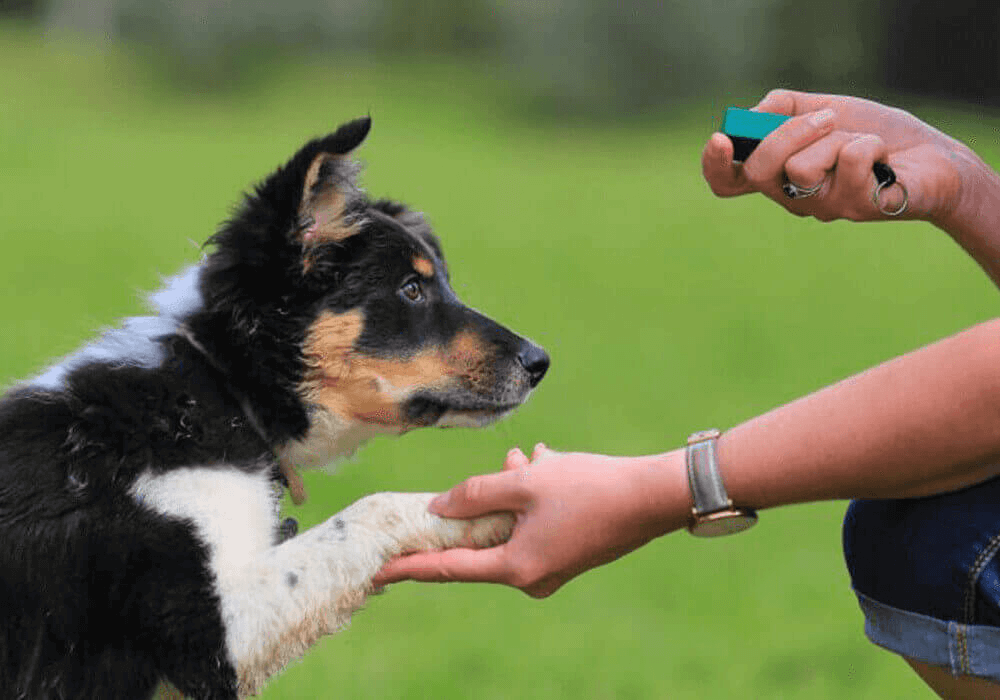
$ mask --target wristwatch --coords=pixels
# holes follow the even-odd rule
[[[721,433],[717,428],[693,433],[687,440],[686,458],[688,478],[693,500],[692,517],[687,529],[691,534],[700,537],[711,537],[738,533],[748,529],[758,522],[758,516],[754,510],[746,508],[736,508],[728,495],[719,472],[716,445]]]

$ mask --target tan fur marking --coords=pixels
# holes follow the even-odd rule
[[[404,423],[399,411],[400,405],[414,389],[446,385],[454,374],[438,352],[427,352],[406,360],[391,360],[353,354],[344,365],[328,365],[324,362],[325,367],[318,391],[319,403],[348,419],[399,427]]]
[[[372,359],[355,353],[353,346],[363,329],[364,318],[358,310],[339,315],[325,313],[314,323],[307,337],[304,349],[307,370],[302,389],[309,402],[321,405],[347,419],[392,424],[399,424],[396,402],[385,395],[376,369],[366,364]]]
[[[363,329],[364,319],[360,312],[353,311],[338,315],[325,313],[314,323],[307,337],[304,352],[308,368],[301,390],[309,402],[323,406],[348,420],[402,427],[405,421],[400,412],[401,403],[418,389],[443,388],[459,383],[472,387],[483,386],[492,380],[486,353],[478,336],[472,332],[461,332],[448,346],[431,348],[407,359],[390,359],[367,356],[355,352],[353,346]]]
[[[317,182],[320,168],[325,163],[334,156],[327,153],[323,153],[316,157],[310,165],[304,181],[303,196],[303,201],[308,201]]]
[[[304,504],[307,499],[307,494],[302,476],[298,472],[293,464],[286,460],[282,459],[279,463],[279,467],[288,484],[289,495],[294,505],[298,506]]]
[[[359,229],[356,224],[347,225],[344,221],[344,215],[347,202],[347,196],[332,184],[314,193],[321,167],[327,162],[341,160],[342,156],[325,153],[316,157],[308,169],[303,188],[303,198],[299,210],[300,219],[309,223],[300,231],[303,244],[309,246],[325,242],[338,242],[358,233]]]
[[[485,388],[494,381],[493,370],[493,364],[490,359],[490,354],[483,346],[481,338],[473,332],[467,331],[458,334],[447,348],[447,361],[464,380],[470,388]]]
[[[434,276],[434,267],[431,261],[423,257],[418,256],[413,259],[412,263],[415,270],[417,272],[424,278],[430,278]]]
[[[311,369],[321,369],[328,371],[347,362],[355,343],[363,331],[364,317],[360,311],[353,310],[342,314],[323,312],[310,328],[304,348],[306,358]]]

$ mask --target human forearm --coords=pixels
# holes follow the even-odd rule
[[[729,494],[737,505],[763,508],[800,502],[859,497],[907,498],[951,490],[1000,474],[1000,376],[1000,319],[979,326],[886,363],[725,431],[718,443],[720,469]],[[610,457],[577,453],[557,453],[538,447],[530,460],[513,449],[501,473],[471,477],[438,501],[434,512],[450,517],[465,517],[506,510],[516,512],[516,527],[510,542],[492,551],[455,550],[414,555],[391,563],[376,580],[378,586],[408,578],[429,581],[491,581],[513,585],[534,596],[548,595],[579,573],[618,557],[652,539],[682,527],[690,517],[691,503],[683,449],[643,457]]]
[[[969,149],[964,148],[955,150],[954,160],[961,175],[957,203],[953,209],[943,213],[941,217],[932,221],[946,232],[979,264],[996,285],[1000,287],[1000,176]]]
[[[1000,374],[1000,321],[991,321],[883,364],[730,429],[720,439],[719,452],[724,478],[732,498],[738,503],[761,508],[791,503],[841,498],[874,497],[892,498],[915,497],[954,489],[1000,474]]]

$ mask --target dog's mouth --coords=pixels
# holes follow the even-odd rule
[[[424,393],[410,398],[404,406],[404,414],[408,422],[413,428],[434,426],[439,427],[482,427],[501,420],[520,406],[524,401],[496,401],[479,397],[437,395]]]

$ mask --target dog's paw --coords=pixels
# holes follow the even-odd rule
[[[347,522],[353,527],[362,526],[385,543],[387,559],[402,553],[459,547],[485,548],[501,544],[509,538],[514,524],[514,516],[510,513],[499,513],[468,520],[444,518],[428,512],[428,504],[438,494],[428,493],[376,493],[360,499],[330,521],[337,527],[344,527]]]
[[[514,514],[507,512],[489,515],[469,520],[445,518],[433,515],[433,527],[437,530],[444,543],[438,548],[467,547],[479,549],[496,546],[504,543],[510,538],[515,521]]]

